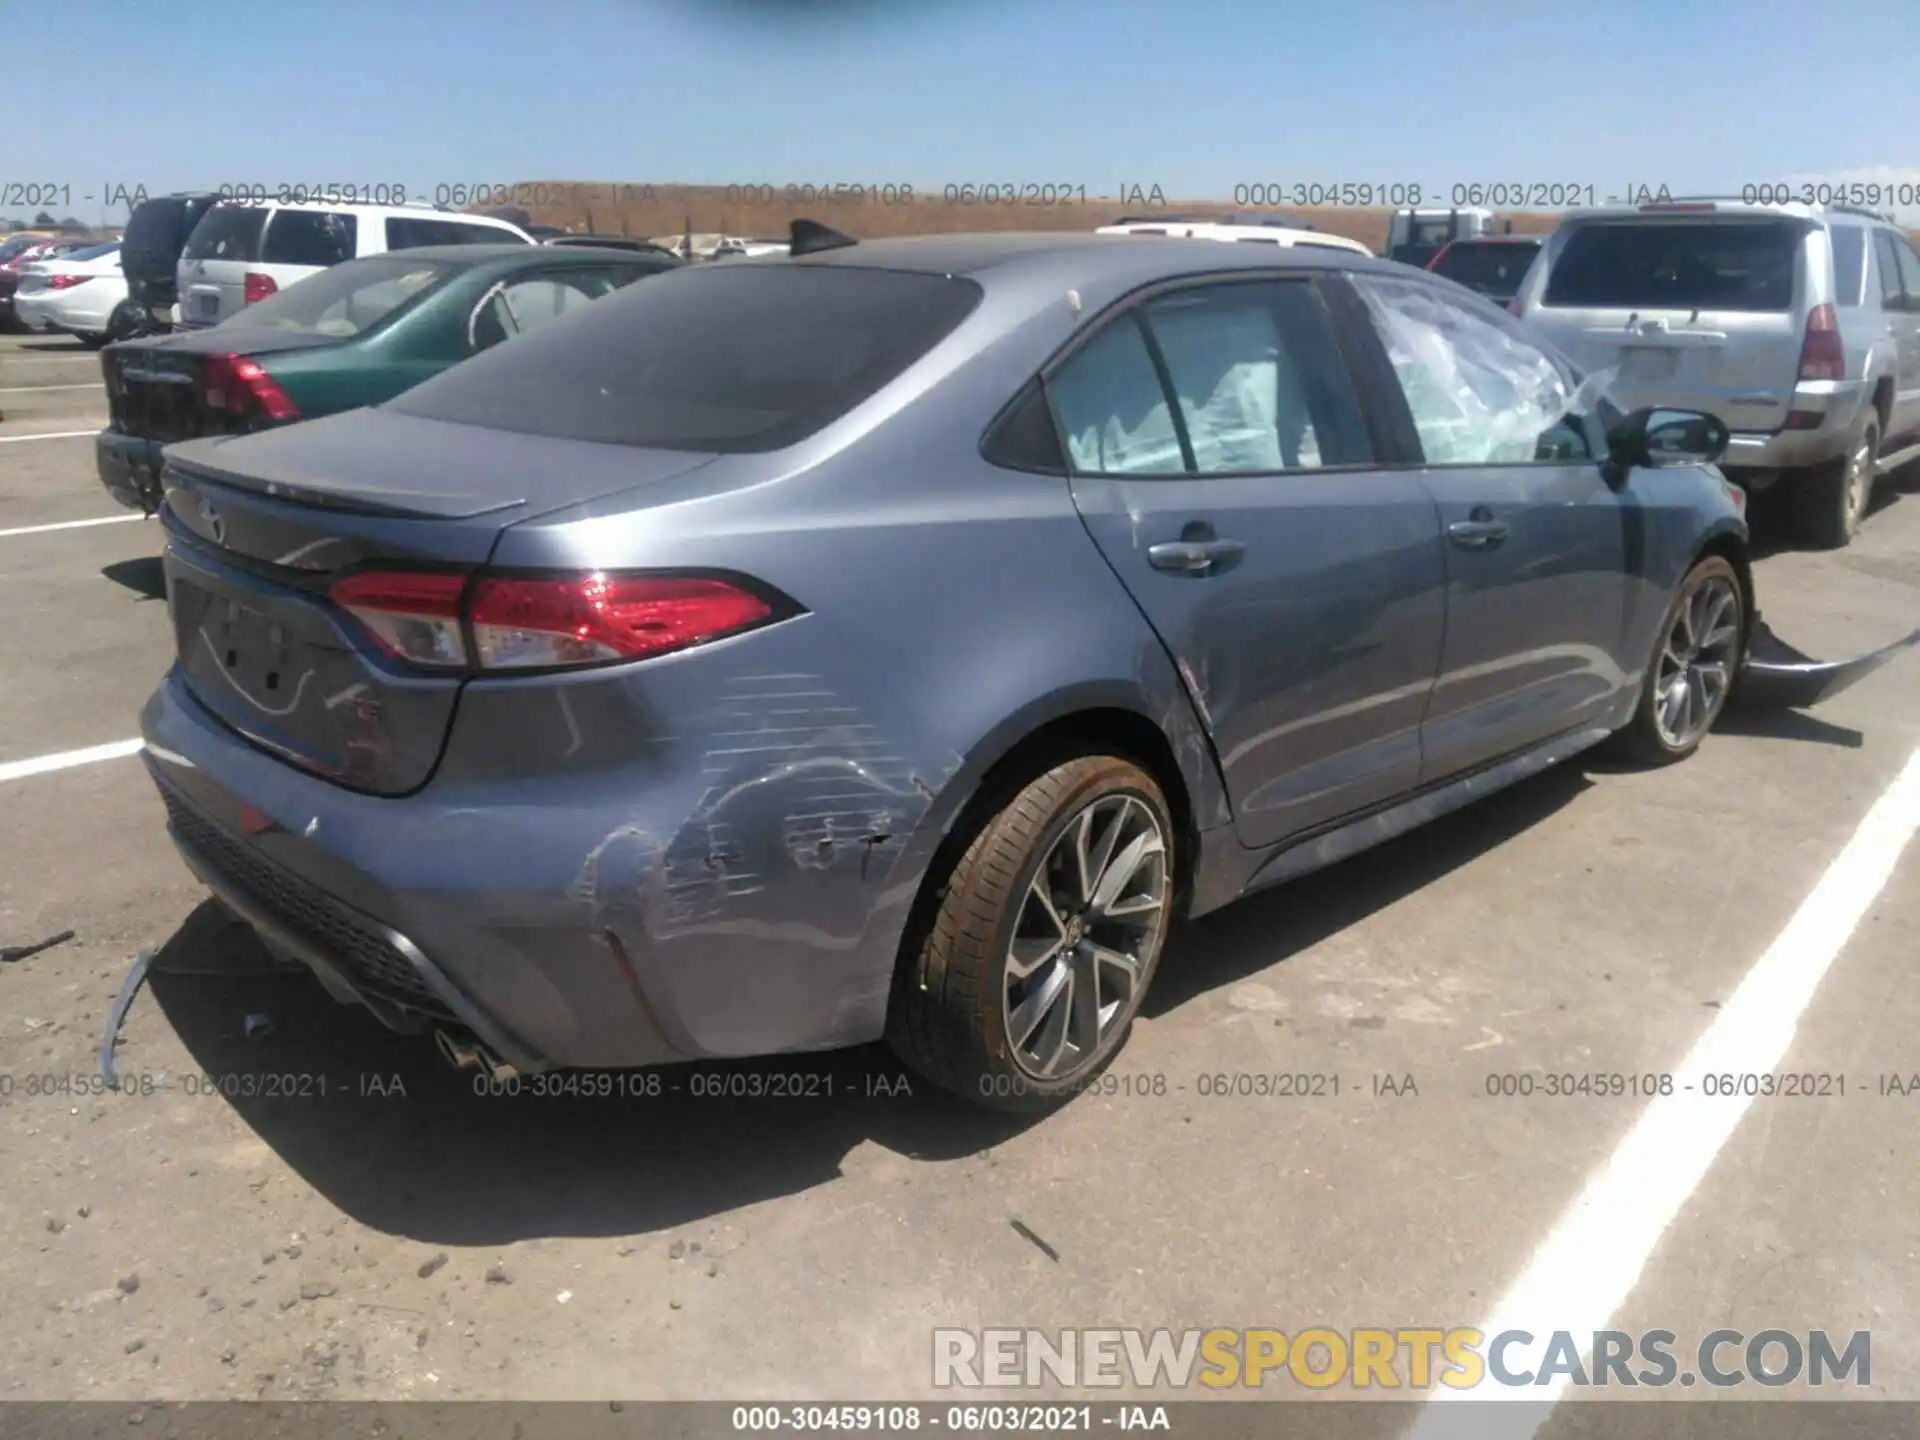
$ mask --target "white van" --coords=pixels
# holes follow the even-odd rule
[[[1233,220],[1208,220],[1179,216],[1145,220],[1126,220],[1097,228],[1096,234],[1210,239],[1215,241],[1266,244],[1287,248],[1297,247],[1334,249],[1369,256],[1373,253],[1362,243],[1346,237],[1320,231],[1301,223],[1267,219],[1254,223]]]
[[[179,324],[186,329],[216,324],[251,304],[341,261],[421,246],[473,243],[537,243],[524,230],[506,221],[423,206],[314,203],[265,204],[222,202],[206,210],[186,242],[177,270]]]

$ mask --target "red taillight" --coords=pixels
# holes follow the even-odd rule
[[[246,272],[244,279],[244,303],[249,305],[265,299],[277,293],[277,283],[270,275],[260,272]]]
[[[300,415],[298,407],[271,376],[252,358],[240,355],[212,355],[202,361],[206,402],[211,408],[244,414],[256,408],[277,422],[298,419]]]
[[[461,620],[460,602],[468,577],[455,573],[424,573],[371,570],[350,574],[332,583],[329,598],[361,620],[385,654],[424,666],[464,668],[468,660]]]
[[[1846,376],[1844,348],[1838,331],[1837,314],[1833,305],[1824,303],[1812,308],[1806,320],[1798,377],[1802,380],[1841,380]]]
[[[543,668],[645,658],[757,625],[772,616],[771,607],[758,596],[722,580],[698,577],[588,575],[561,579],[483,578],[474,589],[468,608],[478,663],[482,668]]]
[[[55,290],[63,290],[72,288],[86,282],[94,277],[85,275],[57,274],[47,278],[48,288]]]
[[[481,574],[470,585],[463,575],[369,570],[346,576],[331,587],[331,599],[362,621],[384,653],[415,664],[443,668],[475,668],[486,671],[553,669],[648,658],[745,630],[776,617],[774,607],[760,595],[722,579],[700,576],[626,576],[595,573],[563,577],[523,577]]]
[[[1505,307],[1510,314],[1516,317],[1522,316],[1522,304],[1519,298],[1515,297],[1507,302]]]

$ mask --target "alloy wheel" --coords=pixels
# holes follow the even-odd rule
[[[1741,602],[1734,582],[1721,575],[1712,575],[1682,599],[1661,648],[1656,679],[1654,717],[1662,742],[1678,751],[1692,745],[1712,726],[1724,705],[1732,681],[1740,632]]]
[[[1862,436],[1848,457],[1844,483],[1845,527],[1849,534],[1857,527],[1867,508],[1871,492],[1876,443],[1876,437],[1869,429]]]
[[[1004,1007],[1006,1038],[1019,1068],[1038,1079],[1067,1080],[1096,1061],[1106,1040],[1130,1022],[1144,991],[1144,980],[1165,928],[1169,880],[1167,837],[1154,810],[1136,796],[1122,793],[1098,797],[1075,814],[1039,864],[1021,902],[1005,961]]]

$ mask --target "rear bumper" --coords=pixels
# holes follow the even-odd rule
[[[356,999],[394,1029],[461,1024],[523,1073],[556,1067],[610,1068],[821,1049],[873,1040],[882,1033],[894,951],[801,923],[767,924],[751,918],[752,893],[737,881],[739,918],[712,924],[707,892],[730,888],[728,877],[709,861],[714,840],[677,784],[629,786],[605,772],[531,795],[522,781],[468,783],[394,799],[354,793],[307,774],[241,741],[198,705],[175,670],[142,712],[146,762],[168,803],[170,832],[190,868],[279,953],[307,964],[336,997]]]
[[[157,512],[162,494],[160,480],[163,447],[159,443],[109,430],[102,430],[96,438],[96,468],[102,484],[112,498],[123,506],[150,514]]]
[[[1737,413],[1722,416],[1732,428],[1729,445],[1720,465],[1729,470],[1772,472],[1813,467],[1843,458],[1869,401],[1871,391],[1863,381],[1809,383],[1796,389],[1788,402],[1790,411],[1821,416],[1818,423],[1809,427],[1760,432],[1739,430]]]

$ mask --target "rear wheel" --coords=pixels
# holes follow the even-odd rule
[[[1870,501],[1879,446],[1878,418],[1868,420],[1854,438],[1846,455],[1808,473],[1797,488],[1800,534],[1805,541],[1819,548],[1834,549],[1848,545],[1857,533]]]
[[[1174,831],[1161,789],[1139,766],[1116,756],[1099,754],[1062,763],[1026,785],[985,822],[947,876],[923,943],[906,958],[895,991],[888,1038],[906,1063],[939,1085],[990,1108],[1019,1112],[1043,1111],[1064,1102],[1101,1071],[1122,1046],[1158,963],[1170,920],[1174,886]]]
[[[1739,580],[1732,564],[1720,555],[1708,555],[1688,571],[1663,622],[1643,685],[1642,697],[1630,723],[1615,736],[1617,749],[1642,764],[1662,765],[1686,758],[1698,748],[1726,705],[1743,652],[1746,618]]]

